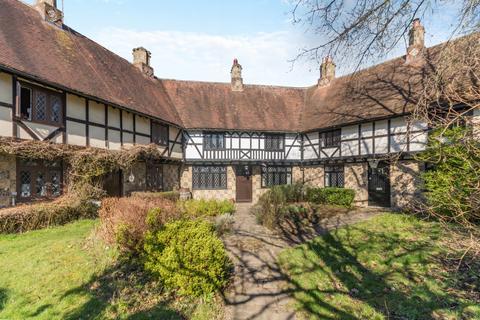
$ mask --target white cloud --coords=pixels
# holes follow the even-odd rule
[[[292,71],[290,61],[302,46],[300,38],[287,32],[261,33],[245,36],[238,35],[232,36],[215,35],[203,33],[170,31],[138,31],[114,28],[100,30],[97,34],[92,35],[93,39],[119,55],[130,61],[132,48],[142,46],[152,52],[152,64],[155,69],[155,74],[161,78],[168,78],[226,82],[230,81],[229,74],[233,58],[238,58],[243,67],[243,76],[245,83],[303,86],[313,85],[318,77],[317,66],[313,64],[297,63]]]

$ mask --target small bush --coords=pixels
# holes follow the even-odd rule
[[[284,193],[285,197],[285,201],[289,203],[300,202],[304,201],[304,194],[305,190],[304,184],[300,183],[293,183],[295,184],[283,185],[274,187],[279,189]]]
[[[307,201],[317,204],[335,205],[350,208],[353,204],[355,194],[354,190],[350,189],[340,188],[332,188],[309,188],[306,193],[306,197]]]
[[[167,191],[165,192],[133,192],[132,195],[133,197],[146,198],[146,199],[159,198],[165,199],[173,201],[178,201],[180,197],[180,193],[175,191]]]
[[[286,197],[282,186],[275,186],[271,188],[260,197],[259,200],[252,210],[256,217],[258,222],[259,223],[271,229],[275,229],[284,217],[285,213]]]
[[[216,235],[213,225],[203,220],[180,220],[165,224],[162,229],[156,232],[149,232],[146,237],[144,247],[145,268],[164,281],[165,285],[173,289],[177,289],[179,294],[186,295],[200,296],[212,293],[224,287],[227,283],[231,268],[231,264],[222,242]]]
[[[216,229],[218,235],[221,236],[228,233],[232,230],[235,220],[233,214],[227,213],[228,214],[221,215],[216,217],[215,222],[215,231]]]
[[[79,219],[94,218],[97,216],[98,206],[94,201],[77,194],[68,194],[51,202],[44,202],[19,206],[0,210],[0,233],[19,233],[49,227],[55,225],[62,225]]]
[[[180,218],[180,214],[175,203],[169,200],[161,198],[125,197],[127,198],[105,198],[102,203],[99,213],[101,224],[100,230],[103,237],[108,243],[114,243],[118,245],[120,250],[125,253],[138,254],[141,250],[143,246],[143,242],[146,232],[152,228],[159,228],[165,223],[174,219]]]
[[[179,203],[180,210],[188,217],[213,217],[229,213],[235,213],[235,207],[234,203],[228,200],[210,200],[200,199],[198,200],[188,200],[180,202]]]

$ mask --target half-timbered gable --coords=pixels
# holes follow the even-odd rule
[[[411,123],[406,116],[401,116],[392,118],[346,126],[341,127],[337,129],[315,131],[303,134],[303,138],[304,160],[314,162],[319,160],[326,161],[334,159],[351,158],[380,157],[397,153],[417,152],[425,150],[428,134],[428,128],[426,124],[417,122]]]
[[[185,157],[187,161],[193,161],[197,160],[206,161],[250,161],[254,162],[263,161],[267,162],[284,161],[294,161],[299,162],[301,159],[301,135],[297,133],[280,133],[220,131],[211,132],[207,131],[191,131],[189,130],[185,132]]]

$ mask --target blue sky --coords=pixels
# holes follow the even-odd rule
[[[68,25],[126,59],[131,60],[131,49],[142,45],[152,52],[152,63],[157,77],[193,80],[218,81],[222,82],[229,81],[230,66],[234,57],[238,58],[243,67],[244,82],[249,83],[296,86],[307,86],[316,83],[318,76],[318,64],[314,61],[302,61],[292,66],[289,60],[295,57],[301,48],[309,46],[314,39],[311,35],[305,34],[303,27],[292,25],[290,12],[291,6],[288,0],[178,0],[174,1],[160,0],[64,0],[65,21]],[[446,40],[449,36],[448,29],[452,22],[447,11],[439,18],[425,20],[427,46]],[[402,43],[392,55],[400,55],[406,51]],[[57,0],[61,7],[62,0]],[[35,0],[27,0],[28,4]],[[348,71],[340,69],[340,73]]]

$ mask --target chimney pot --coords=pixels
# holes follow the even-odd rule
[[[63,20],[64,16],[62,11],[58,9],[56,0],[37,0],[34,7],[41,15],[44,20],[60,27],[63,25]]]
[[[409,63],[415,60],[419,57],[421,57],[425,47],[424,34],[425,36],[425,30],[421,23],[420,19],[417,18],[412,21],[412,27],[409,32],[409,46],[407,49],[406,62]]]
[[[242,66],[238,63],[238,59],[234,58],[233,63],[231,70],[231,85],[232,91],[243,91],[243,85],[242,70]]]
[[[320,67],[320,78],[318,82],[318,86],[323,87],[329,85],[331,82],[335,77],[335,72],[336,66],[331,56],[328,55],[322,59],[322,63]]]
[[[152,77],[154,76],[154,69],[150,66],[151,52],[142,47],[137,47],[139,48],[134,48],[132,52],[133,58],[133,65],[135,66],[143,73],[147,76]]]

